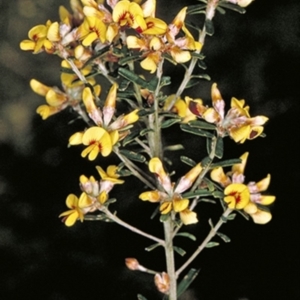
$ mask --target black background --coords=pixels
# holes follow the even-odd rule
[[[43,121],[33,112],[44,100],[33,93],[28,84],[32,77],[48,85],[59,85],[59,59],[45,54],[34,55],[19,50],[19,42],[27,37],[28,30],[35,25],[58,19],[57,9],[60,4],[68,6],[67,1],[36,1],[30,0],[2,1],[0,13],[1,36],[0,51],[1,92],[0,105],[0,299],[7,300],[25,299],[66,300],[89,299],[135,299],[138,292],[150,299],[161,299],[155,291],[152,276],[127,270],[124,264],[125,257],[136,257],[143,265],[160,271],[164,270],[163,252],[160,248],[148,253],[143,250],[152,243],[114,224],[84,222],[67,229],[59,220],[58,215],[66,209],[64,202],[67,195],[72,192],[79,195],[78,178],[81,174],[96,175],[94,164],[80,158],[78,146],[67,150],[67,140],[72,133],[81,129],[83,124],[78,122],[65,126],[74,116],[67,111]],[[238,157],[246,151],[250,152],[246,174],[247,180],[260,180],[271,172],[272,178],[269,193],[278,196],[272,208],[273,220],[265,226],[256,225],[239,217],[233,222],[227,223],[221,231],[231,237],[231,243],[204,251],[191,265],[202,270],[183,299],[224,300],[263,300],[300,299],[299,282],[299,182],[299,111],[300,27],[300,1],[258,0],[248,7],[245,16],[228,11],[225,15],[217,14],[215,21],[215,36],[207,38],[203,51],[206,56],[207,72],[218,86],[228,106],[231,96],[247,100],[252,115],[262,114],[271,118],[265,127],[267,138],[261,138],[236,146],[231,140],[226,140],[225,157]],[[118,202],[114,207],[121,218],[153,234],[162,235],[161,224],[156,220],[150,222],[149,217],[153,210],[153,204],[138,201],[138,183],[132,178],[127,178],[128,186],[121,186],[115,189]],[[201,240],[208,230],[207,219],[211,216],[216,221],[221,208],[208,204],[197,207],[199,223],[189,229]],[[158,15],[170,22],[182,6],[196,1],[158,1]],[[180,135],[187,149],[179,154],[191,155],[203,151],[202,145],[196,137]],[[201,97],[209,104],[211,82],[204,82],[185,93],[193,97]],[[166,131],[166,143],[174,142],[180,133],[175,126]],[[182,76],[181,68],[168,67],[167,73],[171,74],[175,85]],[[190,253],[195,246],[194,242],[178,238],[178,244]],[[202,15],[193,17],[193,22],[202,23]],[[176,257],[178,267],[185,261],[182,257]],[[106,165],[100,158],[97,164]],[[186,171],[185,167],[177,173]]]

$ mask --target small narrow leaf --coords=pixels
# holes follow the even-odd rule
[[[118,71],[119,75],[120,75],[130,81],[143,87],[145,87],[147,86],[147,82],[140,77],[140,76],[125,68],[119,68]]]
[[[139,300],[146,300],[148,299],[143,296],[144,295],[139,294],[138,293],[137,298]]]
[[[145,136],[147,133],[152,132],[153,132],[153,129],[149,128],[144,128],[146,129],[141,130],[139,134],[141,135],[139,136]]]
[[[186,132],[196,135],[204,137],[213,138],[214,136],[213,134],[209,132],[198,128],[194,128],[190,126],[187,124],[183,124],[179,126],[181,127],[180,128],[185,132]]]
[[[204,129],[211,130],[215,130],[216,128],[216,126],[212,124],[208,123],[204,121],[198,120],[193,120],[195,121],[191,121],[187,124],[190,126],[194,128]]]
[[[174,251],[178,253],[179,255],[184,256],[186,253],[186,251],[181,248],[177,246],[173,246]]]
[[[163,122],[162,121],[161,128],[166,128],[170,127],[175,124],[181,122],[181,119],[179,118],[172,118],[174,119],[169,119]]]
[[[224,193],[220,191],[214,191],[213,194],[214,197],[217,198],[223,198],[224,197]]]
[[[160,217],[160,222],[164,222],[168,220],[169,218],[169,214],[162,214]]]
[[[192,51],[191,56],[200,60],[202,60],[206,57],[202,54],[193,52]]]
[[[118,64],[123,66],[130,62],[134,62],[134,61],[139,59],[140,57],[140,55],[137,55],[133,56],[128,56],[123,58],[118,61]]]
[[[160,243],[156,243],[154,244],[153,244],[145,248],[145,250],[149,252],[162,245]]]
[[[209,36],[212,36],[214,33],[214,26],[212,20],[208,19],[205,20],[205,25],[206,31]]]
[[[138,131],[134,131],[132,132],[124,138],[123,143],[122,141],[123,147],[132,142],[139,134],[139,132]]]
[[[215,153],[215,156],[220,159],[223,157],[223,153],[224,147],[223,139],[220,137],[217,138]]]
[[[214,226],[214,225],[211,219],[209,219],[208,222],[211,228],[211,230]]]
[[[191,198],[205,196],[211,196],[213,195],[211,191],[199,189],[193,192],[184,193],[182,196],[184,197],[182,198]]]
[[[184,277],[180,283],[178,284],[177,291],[177,295],[178,297],[182,295],[187,289],[194,280],[198,274],[200,270],[197,270],[192,268]]]
[[[180,144],[175,144],[177,145],[169,145],[171,146],[164,147],[164,151],[173,151],[184,150],[184,146]]]
[[[143,163],[144,162],[146,161],[146,158],[142,155],[138,153],[132,151],[126,150],[120,150],[120,153],[125,156],[131,160]]]
[[[227,216],[227,220],[234,220],[236,216],[236,215],[237,214],[233,213]]]
[[[185,237],[190,239],[194,241],[196,241],[196,237],[193,235],[187,232],[179,232],[181,233],[177,233],[176,236],[176,237],[179,236]]]
[[[226,12],[222,7],[218,6],[216,7],[218,8],[216,8],[218,12],[224,15]]]
[[[171,84],[171,77],[169,76],[164,76],[161,78],[160,87],[166,86]]]
[[[230,3],[226,2],[222,2],[218,5],[228,9],[232,10],[241,14],[244,14],[246,11],[247,10],[237,5]]]
[[[197,63],[198,67],[204,70],[208,69],[207,68],[207,67],[206,63],[202,60],[199,59]]]
[[[147,84],[147,86],[144,86],[150,91],[155,91],[157,87],[158,83],[158,77],[154,76],[156,77],[152,77],[150,81]]]
[[[239,159],[230,159],[222,161],[221,161],[211,164],[211,167],[209,168],[213,169],[219,167],[225,167],[230,166],[241,163],[241,159],[237,158]]]
[[[204,247],[208,248],[212,248],[217,246],[220,244],[217,242],[208,242],[210,243],[206,243],[208,244]]]
[[[185,156],[180,156],[180,160],[184,163],[192,167],[194,167],[196,164],[196,162],[190,158]]]
[[[217,232],[217,235],[226,243],[230,242],[231,240],[228,236],[219,232]]]
[[[205,202],[213,204],[216,204],[216,201],[209,199],[203,198],[201,198],[197,201],[200,202]]]
[[[152,109],[142,109],[138,111],[138,115],[141,117],[149,115],[154,113],[154,108],[150,108]]]

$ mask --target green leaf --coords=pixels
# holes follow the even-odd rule
[[[141,135],[139,136],[144,136],[150,132],[153,132],[153,129],[149,128],[144,128],[146,129],[141,130],[139,134]]]
[[[219,232],[215,233],[226,243],[230,242],[231,240],[228,236]]]
[[[196,237],[193,235],[187,232],[179,232],[181,233],[177,233],[176,236],[176,237],[179,236],[185,237],[190,239],[194,241],[196,241]]]
[[[211,192],[215,190],[215,183],[211,181],[211,180],[207,178],[203,178],[203,180],[207,186],[209,190],[210,192],[211,190]]]
[[[120,150],[120,153],[129,159],[135,161],[140,162],[142,163],[146,161],[146,158],[142,155],[138,153],[132,151],[126,150]]]
[[[222,161],[221,161],[211,164],[210,168],[213,169],[218,167],[222,167],[233,166],[233,165],[241,163],[241,159],[237,158],[239,159],[230,159]]]
[[[139,132],[138,131],[134,131],[132,132],[124,138],[124,139],[122,143],[123,147],[130,143],[138,136],[139,136]]]
[[[222,2],[218,5],[228,9],[232,10],[241,14],[244,14],[246,11],[247,10],[243,8],[238,5],[237,5],[230,3],[226,2]]]
[[[187,124],[181,124],[180,127],[182,131],[190,133],[196,135],[209,138],[213,138],[215,136],[211,133],[198,128],[194,128]]]
[[[145,250],[149,252],[162,245],[160,243],[156,243],[154,244],[153,244],[145,248]]]
[[[198,120],[193,120],[195,121],[191,121],[187,124],[190,126],[194,128],[204,129],[211,130],[215,130],[216,128],[216,126],[212,124],[208,123],[204,121]]]
[[[204,247],[207,248],[212,248],[217,246],[220,244],[217,242],[211,242],[207,243],[208,244]]]
[[[245,213],[241,210],[237,210],[237,214],[238,213],[244,217],[248,222],[249,219],[249,215]],[[229,221],[228,217],[227,218]]]
[[[146,300],[148,299],[143,296],[144,295],[139,294],[138,293],[137,298],[139,300]]]
[[[205,13],[206,4],[195,4],[197,5],[192,5],[188,6],[187,13],[191,15],[194,14]]]
[[[196,75],[192,75],[191,78],[204,79],[208,80],[209,82],[211,80],[210,76],[207,74],[198,74]]]
[[[164,147],[164,151],[173,151],[184,150],[184,146],[180,144],[175,144],[177,145],[171,145]]]
[[[197,190],[193,192],[189,192],[182,194],[183,198],[191,198],[205,196],[212,196],[213,194],[213,193],[207,190],[197,189],[199,190]]]
[[[90,215],[88,214],[84,215],[84,220],[87,221],[98,221],[111,222],[115,222],[113,221],[106,216],[106,214],[102,213],[101,214],[93,215],[92,214]]]
[[[198,274],[200,270],[197,270],[192,268],[184,277],[180,283],[178,284],[177,289],[177,295],[178,297],[182,295],[187,289],[196,277]]]
[[[202,60],[206,57],[204,55],[199,53],[193,52],[192,51],[191,55],[193,58],[197,58],[198,60]]]
[[[216,204],[216,201],[214,200],[203,198],[201,198],[197,201],[200,202],[204,202],[214,204]]]
[[[211,230],[214,226],[214,225],[211,219],[209,219],[208,222],[211,228]]]
[[[147,84],[146,88],[150,91],[154,92],[156,90],[158,82],[158,77],[155,76],[151,78],[151,79]]]
[[[123,58],[118,61],[118,64],[123,66],[131,62],[135,62],[134,61],[139,59],[140,57],[140,55],[136,55],[132,56],[128,56]]]
[[[164,76],[161,78],[160,87],[166,86],[171,84],[171,77],[169,76]]]
[[[125,68],[119,68],[118,71],[119,75],[120,75],[130,81],[136,84],[142,86],[140,87],[145,87],[147,86],[147,82],[140,77],[140,76]]]
[[[218,6],[216,8],[218,12],[224,15],[226,12],[222,7]]]
[[[201,163],[202,167],[206,167],[211,163],[212,159],[211,158],[207,156],[208,157],[204,157],[201,161]]]
[[[227,216],[227,220],[234,220],[236,216],[236,215],[237,214],[233,213]]]
[[[184,163],[192,167],[194,167],[196,164],[196,162],[190,158],[185,156],[180,156],[180,160]]]
[[[224,193],[220,191],[215,191],[212,193],[214,198],[220,198],[220,199],[224,197]]]
[[[186,86],[186,89],[190,88],[200,83],[200,80],[198,79],[204,79],[210,81],[211,79],[209,75],[205,74],[200,74],[202,75],[195,75],[191,76],[191,78],[188,82]]]
[[[177,246],[173,246],[174,251],[178,253],[179,255],[184,256],[186,253],[186,251],[181,248]]]
[[[207,68],[207,67],[206,63],[202,60],[198,60],[197,64],[198,66],[199,67],[204,70],[208,69]]]
[[[212,20],[208,19],[206,19],[205,22],[205,26],[207,35],[212,36],[214,33],[214,26]]]
[[[175,124],[181,122],[181,118],[172,118],[174,119],[169,119],[163,122],[162,121],[161,128],[166,128],[170,127]]]
[[[220,137],[218,137],[216,143],[215,156],[220,159],[223,157],[223,153],[224,147],[223,139]]]
[[[160,222],[164,222],[168,220],[170,216],[168,215],[170,214],[161,214],[160,218]]]
[[[131,176],[132,174],[132,172],[127,169],[122,169],[117,171],[118,175],[120,175],[120,177],[122,177]]]
[[[154,112],[154,108],[149,108],[151,109],[142,109],[138,111],[139,118],[140,117],[141,117],[153,114]]]

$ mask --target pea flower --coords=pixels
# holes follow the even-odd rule
[[[168,274],[164,272],[160,273],[156,273],[154,277],[154,281],[157,288],[161,293],[168,294],[170,287],[170,279]]]
[[[209,108],[202,105],[202,103],[195,103],[194,101],[190,101],[189,107],[192,112],[199,117],[205,119],[207,122],[216,124],[218,135],[222,137],[228,135],[237,143],[244,143],[247,139],[251,140],[261,135],[264,129],[263,125],[268,121],[268,118],[264,116],[251,117],[249,113],[249,106],[245,106],[245,100],[239,100],[233,97],[231,100],[231,107],[225,116],[225,103],[217,87],[216,83],[212,84],[211,94],[213,107]]]
[[[69,145],[77,145],[82,144],[88,147],[82,151],[81,156],[84,157],[88,156],[89,161],[95,160],[99,153],[100,154],[105,157],[109,155],[112,151],[112,146],[113,146],[111,137],[107,131],[100,127],[94,126],[89,128],[84,132],[78,132],[72,135],[69,140]]]
[[[60,214],[59,217],[63,217],[62,221],[64,222],[66,226],[70,227],[71,225],[72,227],[78,218],[81,222],[83,222],[84,216],[89,210],[92,203],[92,200],[88,197],[86,193],[83,192],[80,196],[79,200],[76,195],[72,194],[68,195],[66,199],[66,204],[68,208],[70,208],[71,209],[67,211]]]
[[[140,194],[139,198],[144,201],[149,201],[155,203],[160,202],[160,210],[161,214],[168,214],[173,211],[179,214],[181,221],[186,225],[192,224],[198,222],[196,214],[188,209],[189,204],[189,200],[182,198],[181,193],[189,189],[200,173],[202,169],[201,165],[198,164],[188,172],[185,176],[181,177],[178,183],[174,189],[174,183],[172,183],[170,177],[165,171],[163,167],[162,163],[159,158],[155,157],[149,161],[149,170],[156,175],[158,181],[161,186],[161,190],[147,191]]]
[[[117,85],[118,84],[114,83],[111,88],[107,96],[104,106],[102,110],[96,106],[95,102],[94,97],[91,91],[88,87],[83,90],[83,101],[87,111],[91,119],[99,126],[103,128],[109,132],[112,138],[113,145],[119,140],[123,139],[129,132],[128,130],[124,130],[125,127],[131,124],[136,122],[139,118],[137,109],[125,115],[124,114],[118,117],[113,121],[112,120],[116,110]]]
[[[260,193],[266,191],[270,183],[271,176],[268,173],[267,177],[258,182],[250,182],[247,184],[244,183],[245,180],[244,171],[249,153],[247,152],[240,157],[241,163],[232,166],[231,171],[225,174],[222,167],[219,167],[212,170],[211,175],[211,179],[220,184],[224,188],[224,200],[228,205],[229,208],[234,209],[243,209],[253,220],[256,224],[266,224],[271,220],[272,216],[265,206],[272,204],[275,200],[275,196],[271,195],[263,195]]]

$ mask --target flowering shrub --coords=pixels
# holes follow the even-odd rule
[[[78,221],[92,220],[113,221],[155,242],[148,250],[152,250],[160,246],[164,248],[166,259],[166,271],[153,271],[143,266],[134,258],[125,258],[128,269],[154,274],[155,287],[164,295],[164,299],[175,300],[186,290],[197,275],[198,270],[190,269],[178,284],[179,277],[203,249],[219,245],[211,240],[217,235],[227,242],[229,238],[218,231],[222,224],[233,219],[237,213],[247,218],[251,217],[256,224],[266,224],[272,219],[271,213],[267,206],[275,202],[275,196],[262,194],[270,184],[270,175],[258,182],[245,183],[244,171],[248,156],[247,151],[239,158],[223,160],[223,139],[228,138],[238,144],[264,135],[264,125],[269,118],[262,116],[250,116],[250,109],[243,100],[232,98],[230,108],[225,111],[225,102],[215,82],[211,86],[211,106],[200,98],[194,99],[188,96],[186,89],[210,77],[198,71],[206,68],[202,52],[206,35],[213,35],[214,29],[212,20],[217,11],[224,12],[226,8],[243,14],[252,0],[202,0],[194,5],[182,8],[170,24],[156,16],[156,0],[141,1],[115,0],[100,1],[90,0],[70,0],[71,12],[61,5],[59,11],[60,21],[47,21],[45,25],[37,25],[28,32],[28,39],[20,43],[21,49],[36,54],[44,52],[61,58],[61,88],[48,86],[33,78],[30,82],[32,90],[46,99],[46,103],[37,108],[37,112],[44,120],[68,107],[76,112],[83,122],[82,131],[73,133],[69,139],[69,146],[79,146],[83,159],[105,162],[105,157],[114,156],[117,163],[106,167],[106,171],[96,163],[99,177],[81,175],[79,179],[80,197],[70,193],[65,200],[68,210],[60,214],[65,226],[72,226]],[[154,203],[156,209],[151,218],[158,217],[164,228],[164,237],[160,238],[145,232],[121,220],[114,211],[115,198],[110,197],[119,184],[126,184],[126,176],[134,176],[144,184],[144,190],[131,190],[137,199]],[[189,225],[199,223],[195,207],[202,202],[220,203],[222,210],[221,218],[215,225],[210,221],[211,229],[207,236],[179,269],[175,269],[175,252],[184,256],[185,250],[173,244],[174,237],[179,235],[195,240],[195,236],[186,232]],[[167,150],[181,150],[186,145],[166,145],[163,141],[164,129],[173,126],[179,127],[185,134],[206,142],[207,156],[197,157],[197,161],[186,156],[176,157],[191,168],[186,174],[178,177],[173,167],[173,161],[167,155]],[[168,63],[184,67],[185,74],[175,94],[167,95],[164,87],[172,84],[172,77],[164,75],[164,66]],[[188,16],[194,14],[205,15],[203,26],[189,23]],[[107,85],[111,86],[108,92],[101,90]],[[225,167],[231,167],[231,171],[225,172]],[[146,299],[143,295],[138,295],[138,299]]]

